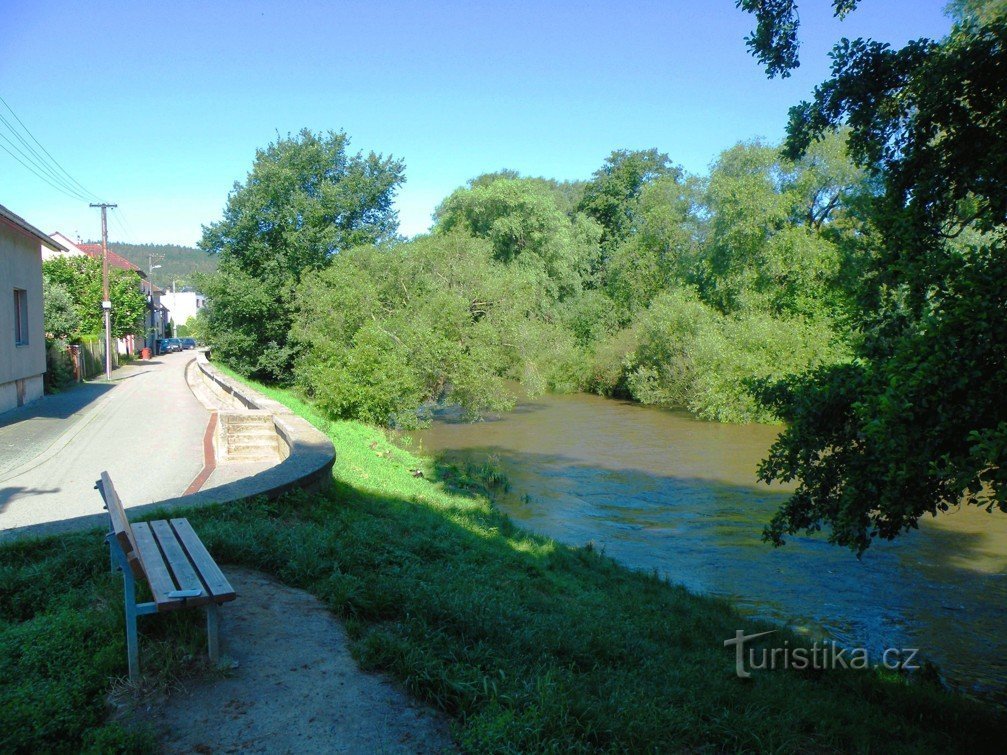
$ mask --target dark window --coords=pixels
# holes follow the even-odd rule
[[[19,346],[28,344],[28,322],[27,291],[20,289],[14,289],[15,331],[15,344]]]

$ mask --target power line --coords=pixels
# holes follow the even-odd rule
[[[121,208],[117,208],[114,214],[118,216],[121,221],[125,225],[125,229],[129,236],[135,241],[136,237],[131,224],[125,212]]]
[[[46,183],[53,188],[67,196],[73,199],[86,202],[88,200],[78,194],[72,194],[50,180],[43,174],[39,173],[35,168],[24,162],[4,145],[0,143],[0,147],[19,163]]]
[[[61,172],[85,194],[98,199],[96,195],[85,187],[66,170],[45,148],[25,125],[7,102],[0,96],[0,101],[8,110],[22,128]]]
[[[39,177],[48,177],[47,183],[52,186],[58,184],[58,187],[74,195],[83,201],[90,201],[86,196],[57,174],[48,166],[23,150],[6,135],[0,131],[0,137],[25,160],[19,160],[23,166],[26,160],[33,167],[45,175]],[[0,122],[9,125],[0,114]],[[30,145],[26,145],[30,152]],[[19,136],[12,131],[15,137]]]
[[[113,211],[112,216],[116,222],[123,234],[123,241],[131,242],[132,234],[128,231],[121,214],[117,209]]]

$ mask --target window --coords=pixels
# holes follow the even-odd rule
[[[15,345],[20,346],[28,344],[28,322],[27,291],[20,289],[14,289],[15,329]]]

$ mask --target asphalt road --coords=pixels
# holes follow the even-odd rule
[[[182,352],[127,366],[113,372],[113,382],[93,381],[56,396],[47,397],[29,407],[0,415],[0,530],[103,512],[102,497],[93,487],[101,471],[108,471],[126,507],[181,495],[203,467],[203,437],[210,414],[190,392],[184,377],[185,366],[193,357],[192,352]]]

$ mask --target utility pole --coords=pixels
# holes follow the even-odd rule
[[[160,264],[154,264],[154,257],[160,257],[159,262],[164,259],[164,255],[157,255],[153,253],[148,253],[148,297],[150,304],[151,340],[150,347],[152,352],[156,351],[156,346],[158,335],[159,315],[153,289],[154,285],[152,279],[154,269],[158,269],[162,267]]]
[[[102,237],[102,274],[103,296],[102,306],[104,314],[105,332],[105,342],[106,352],[105,356],[106,368],[106,380],[111,381],[111,325],[110,321],[111,307],[109,284],[107,243],[107,207],[116,208],[117,204],[105,203],[91,203],[90,207],[101,207]]]

